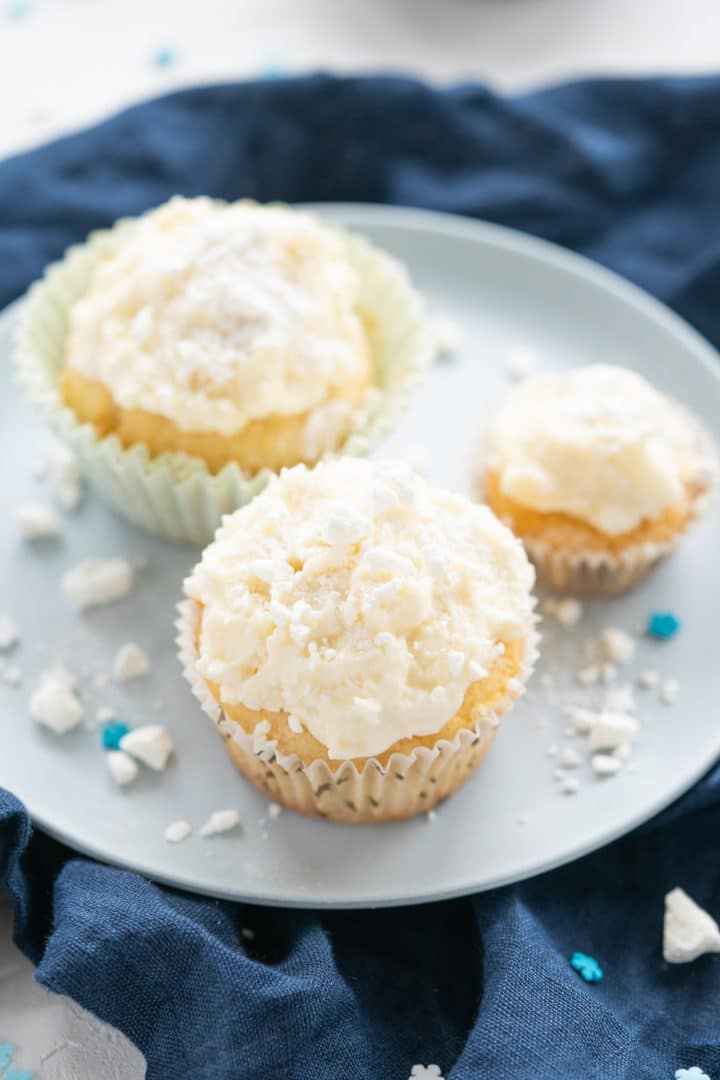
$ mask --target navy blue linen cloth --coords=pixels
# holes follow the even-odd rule
[[[11,794],[0,791],[0,878],[14,903],[17,942],[37,966],[37,978],[123,1030],[147,1056],[150,1080],[406,1080],[414,1063],[437,1063],[451,1080],[544,1080],[548,1078],[659,1080],[692,1063],[720,1078],[720,958],[703,958],[691,966],[667,968],[659,953],[663,894],[678,883],[717,914],[720,909],[720,774],[719,768],[651,825],[574,865],[521,884],[462,900],[399,910],[331,913],[253,909],[189,896],[79,857],[30,827],[26,812]],[[720,80],[592,81],[504,99],[478,84],[437,91],[412,80],[389,78],[316,78],[194,89],[134,108],[93,129],[0,165],[0,304],[12,300],[67,246],[95,228],[158,203],[175,193],[288,200],[356,200],[419,205],[496,221],[549,238],[612,267],[661,297],[720,345]],[[568,956],[578,948],[600,959],[605,981],[587,986],[569,966]],[[249,943],[240,933],[249,924],[257,936]]]

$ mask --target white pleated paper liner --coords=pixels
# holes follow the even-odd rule
[[[441,739],[431,748],[420,746],[410,754],[394,753],[385,766],[374,758],[366,759],[361,770],[351,761],[338,761],[333,767],[320,758],[306,763],[296,754],[283,754],[261,724],[251,733],[225,715],[197,668],[197,625],[199,609],[194,600],[184,600],[178,606],[179,617],[176,622],[178,652],[184,675],[201,707],[219,732],[234,763],[252,783],[272,799],[294,810],[316,817],[349,823],[381,822],[404,818],[427,811],[456,790],[480,763],[492,742],[501,717],[522,693],[537,660],[539,636],[533,625],[526,639],[522,670],[492,710],[472,727],[458,732],[452,740]]]

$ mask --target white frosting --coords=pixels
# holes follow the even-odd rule
[[[200,673],[220,686],[224,703],[288,714],[291,731],[306,729],[323,744],[333,759],[361,758],[380,753],[402,738],[437,733],[458,710],[470,683],[483,678],[503,649],[502,643],[525,638],[531,628],[533,572],[520,544],[486,507],[471,504],[458,495],[430,487],[405,464],[348,459],[321,465],[309,472],[303,465],[285,471],[261,495],[226,520],[186,584],[186,593],[204,605],[198,660]]]
[[[341,237],[309,214],[274,206],[260,207],[245,201],[223,206],[207,198],[176,198],[140,219],[98,262],[85,295],[71,311],[66,363],[88,377],[102,381],[120,406],[163,415],[185,431],[212,431],[228,436],[242,430],[250,421],[274,415],[301,414],[323,404],[336,389],[362,380],[368,366],[366,337],[356,309],[359,279],[347,260]]]
[[[684,411],[651,387],[641,376],[618,366],[594,365],[566,374],[542,374],[527,379],[510,393],[492,423],[489,442],[489,466],[499,473],[501,492],[521,505],[542,512],[562,512],[585,521],[608,535],[618,535],[636,528],[643,520],[657,518],[666,508],[683,504],[686,483],[705,468],[697,428]]]

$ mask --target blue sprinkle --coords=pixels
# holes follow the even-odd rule
[[[29,1070],[19,1069],[20,1070],[10,1069],[3,1074],[3,1080],[32,1080],[32,1075]]]
[[[699,1066],[693,1066],[689,1068],[680,1068],[675,1071],[675,1080],[712,1080]]]
[[[5,1069],[11,1063],[13,1055],[13,1046],[8,1043],[0,1043],[0,1070]]]
[[[102,732],[102,743],[104,748],[110,750],[119,750],[121,739],[128,733],[130,729],[128,725],[122,722],[111,722],[104,725]]]
[[[583,979],[587,982],[598,982],[602,980],[603,974],[601,967],[593,957],[579,952],[575,952],[570,959],[570,963],[574,970],[578,972]]]
[[[668,640],[676,634],[680,628],[681,624],[679,619],[671,612],[654,612],[649,616],[646,628],[647,635],[663,640]]]
[[[32,5],[28,0],[14,0],[6,6],[5,11],[6,16],[11,19],[23,18],[27,16],[31,13]]]
[[[177,59],[176,51],[172,48],[168,47],[164,47],[157,50],[152,57],[152,63],[155,68],[167,68],[173,65]]]
[[[284,71],[283,67],[276,56],[268,56],[263,61],[259,70],[259,78],[263,80],[270,81],[283,77]]]

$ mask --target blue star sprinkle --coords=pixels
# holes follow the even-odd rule
[[[166,68],[170,67],[176,63],[177,57],[176,51],[170,47],[163,47],[156,50],[152,57],[152,65],[157,68]]]
[[[647,622],[646,631],[649,636],[662,640],[669,640],[677,633],[681,625],[680,620],[671,612],[653,612],[649,617]]]
[[[0,1043],[0,1071],[7,1068],[11,1063],[13,1055],[13,1046],[8,1043]]]
[[[29,0],[14,0],[6,6],[5,11],[6,16],[11,19],[17,19],[27,17],[31,12],[32,6]]]
[[[122,738],[128,733],[130,729],[128,725],[122,722],[110,722],[105,724],[102,730],[102,743],[104,748],[110,750],[116,750],[120,749],[120,743]]]
[[[573,968],[585,981],[590,983],[602,981],[603,973],[599,964],[593,957],[579,952],[575,952],[570,959],[570,963]]]

